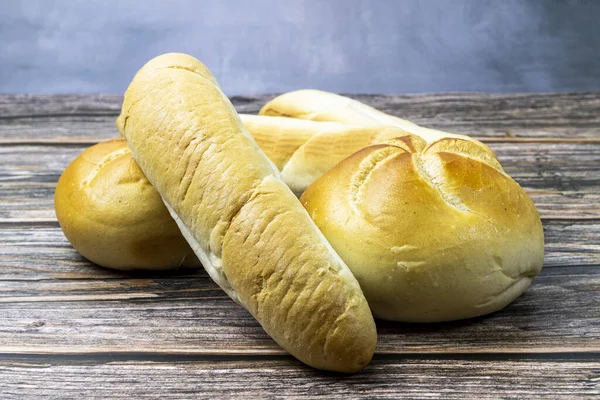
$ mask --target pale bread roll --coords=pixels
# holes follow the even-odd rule
[[[423,127],[406,120],[387,114],[356,100],[336,94],[324,91],[307,89],[290,92],[278,96],[262,107],[259,114],[264,115],[288,117],[316,121],[331,121],[360,126],[379,125],[387,125],[396,126],[410,133],[418,136],[430,143],[439,139],[449,137],[471,141],[494,158],[496,157],[492,150],[487,146],[479,141],[470,137],[446,132]]]
[[[375,316],[384,319],[412,322],[439,322],[474,317],[499,310],[522,294],[542,268],[544,256],[544,242],[542,225],[536,207],[520,186],[494,164],[488,153],[471,141],[453,138],[443,138],[428,144],[413,137],[382,145],[370,146],[348,157],[312,184],[301,197],[301,201],[321,230],[358,279]]]
[[[137,73],[126,92],[119,124],[132,152],[148,179],[160,194],[186,238],[213,279],[234,299],[246,307],[277,342],[300,360],[316,368],[347,372],[357,372],[369,362],[376,344],[376,330],[368,305],[355,278],[319,231],[294,195],[280,178],[276,168],[260,149],[242,124],[233,107],[205,66],[194,58],[183,54],[166,54],[150,61]]]
[[[244,114],[239,114],[241,121],[257,143],[279,170],[282,171],[297,150],[314,137],[327,130],[336,129],[347,127],[347,125],[335,122],[318,122],[288,118],[263,116]]]
[[[199,262],[165,207],[160,196],[146,179],[130,152],[124,139],[116,139],[97,144],[87,149],[69,164],[59,179],[54,196],[56,215],[64,234],[73,246],[87,259],[101,266],[117,269],[173,269],[182,266],[199,266]]]

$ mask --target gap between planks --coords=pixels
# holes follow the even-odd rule
[[[191,358],[197,359],[219,357],[229,358],[246,357],[279,356],[292,357],[289,353],[282,348],[238,349],[221,349],[217,350],[201,349],[188,349],[184,350],[164,348],[150,351],[137,351],[98,347],[88,348],[78,348],[74,350],[62,347],[41,347],[37,348],[0,346],[0,357],[9,355],[40,356],[70,356],[107,357],[118,359],[146,359],[150,357]],[[507,347],[497,348],[492,347],[486,348],[455,349],[451,350],[441,349],[428,349],[427,351],[406,349],[394,350],[375,350],[375,356],[396,358],[405,356],[414,357],[435,357],[446,356],[450,358],[476,358],[480,357],[509,359],[514,358],[520,359],[524,355],[541,358],[549,357],[576,358],[586,357],[600,361],[600,343],[594,346],[561,348],[553,347],[527,348],[511,348]]]

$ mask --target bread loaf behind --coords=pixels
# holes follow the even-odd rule
[[[166,211],[160,196],[145,178],[130,152],[124,139],[120,138],[91,146],[70,163],[61,176],[56,187],[54,200],[56,216],[65,235],[72,245],[87,259],[102,266],[117,269],[173,269],[182,266],[199,266],[198,260],[180,233],[178,227]]]
[[[332,121],[361,126],[378,125],[389,125],[399,127],[407,132],[418,136],[430,143],[443,138],[454,138],[470,141],[495,158],[493,151],[487,146],[479,141],[467,136],[426,128],[409,121],[385,113],[356,100],[336,94],[318,90],[298,90],[280,95],[266,104],[260,111],[260,115],[282,116],[317,121]]]

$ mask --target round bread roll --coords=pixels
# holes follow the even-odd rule
[[[544,245],[542,225],[535,206],[520,186],[501,170],[495,158],[471,141],[458,138],[443,138],[428,143],[416,136],[409,135],[384,144],[367,147],[351,155],[309,186],[300,200],[323,233],[357,278],[375,316],[390,320],[413,322],[434,322],[455,320],[483,315],[501,309],[522,294],[542,268]]]
[[[54,198],[57,218],[64,233],[75,249],[89,260],[101,266],[118,269],[170,269],[182,266],[199,266],[199,262],[163,203],[160,196],[150,184],[133,158],[124,139],[116,139],[97,144],[87,149],[68,166],[59,179]]]

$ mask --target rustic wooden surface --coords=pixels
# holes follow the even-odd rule
[[[355,96],[383,110],[424,125],[475,136],[487,142],[496,151],[506,170],[524,187],[539,208],[545,229],[546,255],[544,270],[529,290],[506,309],[486,317],[443,324],[406,324],[378,321],[379,343],[374,360],[360,375],[344,376],[312,370],[289,356],[274,343],[244,309],[232,302],[201,270],[185,270],[167,273],[117,272],[93,266],[74,251],[63,236],[54,215],[52,201],[55,184],[63,168],[88,145],[117,136],[114,124],[123,97],[115,95],[54,96],[2,95],[0,103],[0,398],[163,398],[218,397],[393,398],[575,398],[600,396],[600,93],[507,95],[457,94],[406,96]],[[236,97],[232,100],[240,112],[254,113],[272,96]]]

